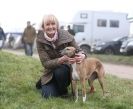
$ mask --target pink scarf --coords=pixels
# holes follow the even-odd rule
[[[57,32],[56,32],[53,38],[48,37],[48,36],[45,32],[44,35],[45,39],[50,42],[54,42],[58,39],[58,35]]]
[[[55,49],[56,47],[54,43],[58,38],[58,33],[56,32],[53,38],[48,37],[48,36],[45,32],[44,35],[45,39],[50,42],[51,42],[52,45]]]

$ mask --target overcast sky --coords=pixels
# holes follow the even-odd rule
[[[14,30],[14,29],[18,30],[26,26],[26,21],[29,20],[33,23],[35,22],[38,25],[41,21],[44,15],[47,14],[51,13],[55,15],[60,20],[58,21],[67,22],[71,22],[72,19],[76,13],[77,12],[80,10],[85,10],[108,11],[121,12],[128,13],[129,15],[129,17],[133,17],[133,5],[132,0],[0,0],[0,22],[3,27],[6,31],[10,30]]]

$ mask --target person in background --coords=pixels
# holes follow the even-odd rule
[[[6,40],[6,36],[2,27],[1,26],[0,24],[0,50],[3,48],[5,40]]]
[[[80,49],[77,45],[74,38],[71,34],[68,33],[68,31],[61,29],[59,29],[59,23],[57,19],[54,15],[45,15],[42,22],[41,27],[41,28],[38,32],[37,38],[36,43],[37,41],[37,48],[40,59],[41,62],[44,69],[43,74],[40,79],[41,80],[37,81],[36,86],[37,89],[41,89],[42,93],[42,96],[46,98],[49,98],[49,96],[54,97],[63,96],[68,94],[68,90],[67,87],[69,86],[71,79],[70,80],[72,68],[70,64],[76,62],[81,62],[85,57],[85,55]],[[62,56],[60,52],[63,49],[68,46],[72,46],[76,48],[79,52],[75,58],[70,58],[66,56]]]
[[[60,29],[64,29],[64,26],[60,26]]]
[[[75,33],[73,29],[72,30],[69,24],[67,27],[68,31],[71,35],[75,36]]]
[[[27,21],[27,26],[24,30],[22,37],[22,43],[24,43],[25,54],[28,56],[32,56],[33,54],[33,49],[34,41],[36,37],[36,32],[35,28],[31,25],[30,21]]]

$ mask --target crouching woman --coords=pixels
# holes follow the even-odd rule
[[[45,15],[42,21],[41,28],[38,32],[37,39],[37,48],[40,60],[44,69],[43,74],[40,80],[37,82],[36,87],[41,89],[42,91],[42,95],[46,98],[48,98],[50,96],[55,97],[62,96],[68,94],[68,90],[67,88],[70,84],[70,75],[72,70],[70,64],[68,64],[68,63],[72,63],[75,62],[75,58],[69,58],[66,56],[61,56],[60,51],[66,47],[68,46],[72,46],[79,50],[80,50],[75,41],[73,36],[66,31],[61,29],[59,29],[59,23],[57,19],[54,15]],[[83,53],[81,56],[81,53],[76,61],[76,62],[79,61],[80,62],[83,58],[84,60],[85,55]],[[67,62],[67,64],[65,63]]]

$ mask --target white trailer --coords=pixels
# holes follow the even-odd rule
[[[126,13],[110,12],[102,11],[79,11],[74,17],[72,21],[74,31],[76,32],[75,38],[77,42],[80,46],[83,49],[87,52],[90,52],[91,48],[92,50],[93,44],[94,44],[98,41],[109,41],[114,38],[117,37],[129,36],[130,28],[130,24],[127,18],[128,16],[128,14]]]

